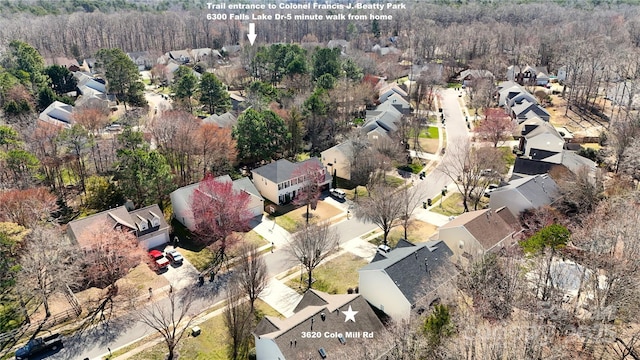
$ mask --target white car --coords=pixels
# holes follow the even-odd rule
[[[329,194],[334,198],[342,200],[346,198],[346,194],[344,191],[337,189],[332,188],[329,190]]]

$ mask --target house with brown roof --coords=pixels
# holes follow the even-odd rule
[[[80,245],[84,245],[85,240],[82,236],[93,228],[107,224],[110,228],[115,229],[132,232],[137,238],[141,247],[148,249],[158,247],[163,245],[169,241],[169,226],[164,218],[163,214],[158,205],[154,204],[137,210],[128,211],[126,207],[122,206],[95,214],[90,216],[72,221],[68,225],[67,231],[72,241]]]
[[[465,268],[484,257],[486,253],[497,251],[514,243],[516,234],[521,230],[517,220],[505,206],[498,209],[486,209],[464,213],[440,227],[438,237],[442,241],[448,246],[452,253],[450,259],[454,263]]]
[[[258,360],[313,359],[336,359],[340,357],[341,350],[347,347],[351,347],[355,344],[361,345],[373,341],[380,337],[384,329],[381,322],[365,299],[359,294],[342,294],[334,295],[314,290],[308,290],[304,295],[294,310],[294,315],[285,319],[269,316],[265,316],[260,322],[253,333],[256,347],[256,356]]]

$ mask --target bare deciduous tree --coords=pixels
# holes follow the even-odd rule
[[[251,333],[253,326],[252,320],[253,316],[249,305],[246,300],[244,291],[239,283],[235,282],[230,282],[226,290],[226,297],[227,305],[224,311],[224,321],[228,331],[229,336],[231,340],[228,351],[228,358],[234,360],[245,359],[247,355]]]
[[[301,263],[307,272],[308,280],[308,287],[310,290],[312,283],[312,272],[325,258],[329,256],[329,251],[338,245],[339,237],[335,229],[331,228],[328,223],[322,223],[309,225],[295,234],[291,242],[286,249],[289,256],[292,260]]]
[[[293,181],[300,183],[303,182],[303,185],[297,192],[293,202],[296,206],[306,206],[306,224],[309,225],[310,209],[314,210],[316,209],[320,193],[320,186],[324,181],[326,176],[324,167],[317,162],[308,161],[296,169],[292,174]]]
[[[261,257],[257,246],[252,243],[245,242],[239,249],[240,254],[237,259],[232,279],[232,282],[239,282],[249,299],[251,313],[254,313],[254,306],[257,299],[266,287],[268,283],[268,271],[263,257]]]
[[[463,195],[463,204],[465,213],[469,211],[469,200],[473,201],[476,209],[483,192],[487,188],[491,181],[495,181],[496,175],[504,170],[504,163],[501,152],[494,148],[474,148],[468,140],[462,140],[455,143],[448,151],[450,160],[441,164],[437,169],[454,181],[458,190]]]
[[[387,239],[391,229],[401,223],[401,218],[404,213],[405,206],[405,201],[402,196],[391,186],[384,184],[377,184],[369,188],[369,196],[361,199],[356,205],[355,214],[358,218],[365,219],[374,223],[383,231],[383,240],[385,245],[388,245]]]
[[[512,134],[515,129],[515,122],[501,109],[485,109],[485,119],[481,121],[480,125],[475,128],[475,132],[479,135],[480,138],[490,141],[495,148],[500,143],[512,138]]]
[[[79,279],[78,257],[69,241],[60,235],[59,228],[39,226],[34,228],[25,240],[25,244],[19,260],[20,268],[18,275],[18,282],[23,288],[23,292],[31,295],[38,301],[38,305],[43,304],[47,318],[51,315],[49,301],[50,296],[59,291],[64,291],[65,285],[74,285]]]
[[[187,290],[179,292],[170,290],[167,295],[167,301],[153,301],[138,312],[139,321],[150,327],[161,335],[168,350],[167,360],[173,360],[176,355],[175,350],[185,333],[189,330],[190,326],[194,319],[194,315],[190,311],[194,298],[193,293]]]

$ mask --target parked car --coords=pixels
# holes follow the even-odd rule
[[[337,189],[333,189],[333,188],[329,190],[329,194],[334,198],[342,200],[346,198],[346,194],[344,191]]]
[[[39,354],[43,353],[47,351],[54,351],[60,349],[62,346],[62,340],[59,334],[55,334],[45,337],[39,337],[31,340],[24,346],[16,351],[15,354],[16,359],[28,359]]]
[[[167,268],[170,263],[169,261],[164,255],[161,251],[153,249],[155,250],[149,250],[149,255],[153,261],[154,266],[156,271],[161,271]]]
[[[175,265],[181,265],[183,262],[183,257],[177,250],[173,249],[174,250],[170,250],[166,251],[165,255],[167,259],[169,259],[170,262]]]
[[[489,198],[491,193],[499,187],[499,185],[495,184],[490,184],[486,190],[484,192],[484,196]]]
[[[378,246],[378,250],[381,251],[385,253],[387,253],[391,251],[391,248],[388,246],[383,244]]]
[[[482,169],[480,175],[486,177],[497,176],[498,174],[498,172],[492,169]]]

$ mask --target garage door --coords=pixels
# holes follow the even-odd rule
[[[168,242],[168,234],[164,232],[162,233],[157,235],[143,241],[141,241],[140,245],[145,248],[148,249],[162,246]]]

